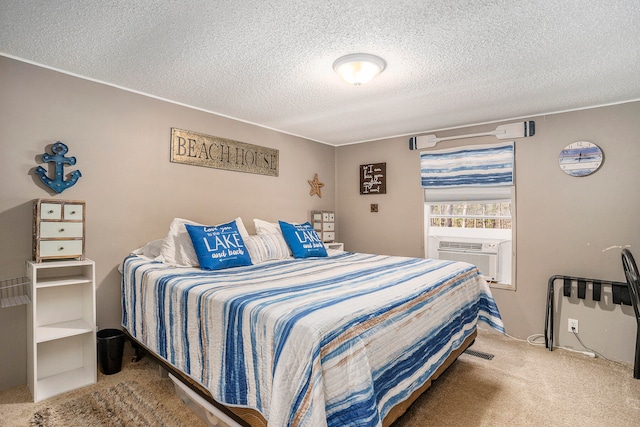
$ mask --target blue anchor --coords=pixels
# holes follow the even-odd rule
[[[47,172],[42,166],[38,166],[34,172],[39,176],[43,183],[52,189],[57,193],[60,193],[66,189],[74,185],[81,176],[81,172],[77,170],[70,173],[71,176],[69,180],[65,181],[63,174],[65,164],[71,165],[75,165],[76,161],[76,157],[65,157],[65,155],[68,151],[68,147],[59,141],[52,145],[52,151],[55,155],[49,155],[47,152],[42,155],[43,162],[55,162],[55,178],[51,179],[47,176]]]

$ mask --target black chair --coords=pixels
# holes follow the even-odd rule
[[[622,251],[622,261],[624,272],[626,277],[632,304],[633,306],[637,322],[637,332],[634,365],[634,373],[633,375],[635,379],[640,379],[640,275],[633,256],[629,250],[625,248]]]

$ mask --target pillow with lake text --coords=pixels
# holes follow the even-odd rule
[[[179,267],[199,267],[199,262],[189,235],[185,227],[186,224],[201,226],[204,224],[186,219],[178,218],[174,218],[170,225],[169,230],[162,244],[159,260],[166,264]],[[249,235],[240,217],[234,219],[239,231],[243,238]]]
[[[325,246],[309,222],[301,224],[293,224],[282,221],[278,221],[285,240],[295,258],[320,257],[327,257],[327,252]]]
[[[197,255],[200,266],[203,270],[216,270],[239,266],[252,265],[251,258],[242,238],[235,221],[215,226],[205,226],[185,224],[188,233],[191,238],[193,246]]]

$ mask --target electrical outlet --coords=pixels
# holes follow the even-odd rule
[[[568,332],[570,332],[579,333],[578,320],[569,318],[568,321]]]

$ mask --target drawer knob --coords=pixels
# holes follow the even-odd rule
[[[76,213],[75,209],[74,211],[71,211],[71,215],[75,215]]]
[[[60,248],[57,250],[62,251],[64,250],[64,247],[58,247]]]
[[[51,214],[55,213],[54,212],[53,210],[50,210],[46,213]]]
[[[62,228],[58,231],[61,233],[62,233],[66,230],[63,228]]]

